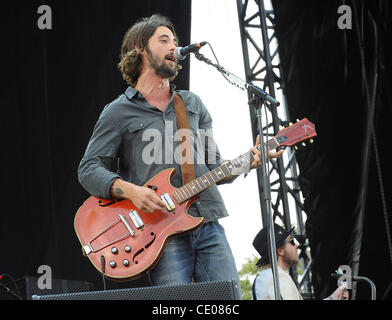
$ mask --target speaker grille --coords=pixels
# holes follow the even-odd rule
[[[32,296],[33,300],[240,300],[241,298],[240,287],[238,281],[232,280],[234,281],[221,281],[194,283],[182,285],[148,287],[124,289],[100,291],[95,291],[85,292],[36,296],[38,295]]]

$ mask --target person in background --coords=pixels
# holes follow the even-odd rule
[[[298,249],[299,244],[293,235],[294,227],[288,230],[275,223],[274,228],[276,248],[277,266],[280,291],[282,300],[303,300],[303,299],[289,272],[290,267],[295,265],[299,262]],[[265,226],[256,236],[253,242],[253,246],[261,256],[256,265],[259,270],[259,272],[253,283],[253,296],[254,300],[275,300],[274,281],[269,257],[268,242],[268,230]],[[349,300],[349,294],[347,290],[347,286],[343,284],[324,300]]]

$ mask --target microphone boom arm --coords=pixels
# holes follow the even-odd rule
[[[279,279],[277,265],[276,246],[271,203],[271,192],[268,173],[266,152],[264,148],[261,148],[261,157],[263,160],[261,177],[262,177],[263,194],[262,197],[266,207],[268,219],[268,241],[269,253],[273,278],[275,300],[283,300],[280,291]],[[260,144],[264,146],[264,139],[262,119],[262,104],[268,101],[276,107],[280,104],[278,101],[260,88],[256,86],[247,83],[236,76],[219,65],[218,59],[215,57],[218,63],[218,64],[213,63],[213,62],[205,57],[197,51],[194,54],[197,59],[215,67],[230,83],[244,90],[246,89],[258,97],[257,101],[254,105],[256,109],[256,115],[258,126],[260,140]]]
[[[281,103],[271,96],[266,92],[257,86],[248,83],[238,77],[221,66],[214,63],[199,52],[195,52],[194,54],[197,59],[206,63],[216,68],[220,72],[228,77],[227,80],[232,84],[236,86],[242,90],[247,90],[252,93],[261,98],[268,101],[275,106],[279,106]]]

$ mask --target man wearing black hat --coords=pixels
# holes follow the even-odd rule
[[[299,263],[298,248],[299,243],[293,236],[294,227],[287,230],[275,223],[274,228],[276,248],[277,265],[280,293],[283,300],[303,300],[302,297],[289,273],[290,267]],[[273,276],[269,259],[268,240],[268,231],[266,227],[257,234],[253,242],[254,247],[261,256],[256,265],[261,270],[253,283],[253,291],[254,299],[259,300],[274,300],[275,296]],[[337,289],[334,293],[324,300],[337,300],[341,297],[348,300],[348,293],[344,285]]]

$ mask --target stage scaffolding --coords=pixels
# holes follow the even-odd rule
[[[283,76],[279,58],[278,42],[274,30],[275,25],[274,14],[271,2],[267,0],[237,0],[237,6],[244,62],[246,82],[256,85],[267,92],[282,104],[278,107],[267,105],[263,112],[264,135],[270,137],[276,135],[279,130],[290,123],[287,102],[284,95],[284,89]],[[279,159],[271,161],[269,169],[271,187],[272,213],[274,222],[287,228],[296,225],[296,235],[300,235],[300,259],[299,268],[293,266],[290,272],[299,289],[305,298],[312,297],[313,292],[311,282],[311,255],[308,240],[306,236],[304,221],[305,217],[302,195],[298,180],[299,171],[295,156],[295,151],[291,148],[287,148],[283,156]],[[253,95],[249,93],[248,98],[253,138],[256,138],[258,131]],[[263,227],[269,224],[266,214],[265,203],[260,200]],[[260,196],[262,192],[262,170],[257,170],[257,174]]]

